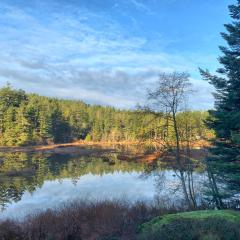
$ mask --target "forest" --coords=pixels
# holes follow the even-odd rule
[[[151,111],[141,110],[121,110],[106,106],[90,105],[81,101],[67,100],[46,97],[35,94],[28,94],[21,90],[14,90],[11,86],[7,86],[0,89],[0,145],[5,146],[20,146],[63,143],[81,140],[92,141],[112,141],[116,142],[125,141],[156,141],[168,139],[170,141],[174,139],[174,135],[172,127],[168,124],[169,120],[165,113],[159,113]],[[196,111],[187,111],[185,112],[179,112],[177,116],[179,124],[179,128],[184,132],[187,117],[193,140],[207,139],[213,136],[213,131],[208,129],[204,123],[208,116],[208,112]]]

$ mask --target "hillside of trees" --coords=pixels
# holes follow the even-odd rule
[[[41,96],[34,94],[28,94],[21,90],[16,90],[8,86],[0,88],[0,146],[21,146],[70,142],[79,140],[94,141],[126,141],[149,140],[169,140],[174,139],[172,132],[172,128],[164,114],[143,111],[141,110],[132,111],[128,110],[119,110],[112,107],[106,107],[94,105],[88,105],[81,101],[65,100]],[[178,113],[179,127],[183,122],[182,131],[185,131],[185,127],[186,121],[182,120],[188,117],[188,132],[191,128],[191,138],[198,139],[207,138],[213,133],[205,127],[204,122],[208,116],[207,112],[194,111],[190,112]]]

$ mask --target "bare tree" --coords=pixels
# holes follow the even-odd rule
[[[166,127],[167,129],[171,126],[174,132],[175,141],[170,143],[170,145],[174,150],[177,167],[180,173],[179,177],[182,183],[183,191],[186,200],[189,206],[195,206],[195,202],[190,200],[193,194],[188,195],[187,187],[185,182],[184,171],[181,160],[181,137],[178,120],[177,119],[177,113],[181,111],[186,109],[186,103],[189,95],[191,91],[191,84],[189,80],[189,74],[184,72],[174,72],[172,73],[164,73],[160,74],[156,87],[148,92],[148,99],[150,100],[152,107],[156,112],[160,112],[165,113],[166,121],[167,125]],[[191,189],[189,189],[189,193],[192,193]]]
[[[191,90],[191,85],[189,79],[189,74],[184,72],[179,73],[178,71],[173,73],[164,73],[160,74],[159,79],[155,88],[155,89],[148,91],[148,98],[151,102],[153,107],[156,111],[165,112],[168,124],[169,126],[169,118],[172,120],[176,145],[176,160],[180,165],[180,138],[177,120],[177,113],[185,108],[186,104],[187,97]]]

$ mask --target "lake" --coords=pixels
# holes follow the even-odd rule
[[[206,199],[208,188],[208,176],[204,164],[200,161],[194,163],[194,167],[191,171],[184,169],[179,170],[174,163],[170,160],[163,156],[156,155],[152,150],[137,146],[113,146],[109,147],[91,146],[86,147],[60,148],[53,151],[37,152],[12,152],[0,153],[0,158],[1,162],[0,169],[0,196],[1,214],[0,218],[20,218],[30,213],[43,210],[49,208],[54,208],[68,202],[76,200],[90,201],[111,200],[121,199],[131,202],[142,201],[150,203],[157,202],[177,205],[182,204],[186,201],[186,193],[183,188],[184,184],[188,195],[191,202],[194,197],[195,204],[199,204]]]

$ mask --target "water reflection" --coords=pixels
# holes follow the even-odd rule
[[[0,153],[1,162],[0,167],[0,203],[2,210],[1,217],[14,217],[23,215],[30,212],[56,206],[61,203],[72,200],[77,199],[89,200],[114,199],[124,198],[130,201],[138,201],[136,200],[166,202],[169,204],[185,204],[194,208],[201,204],[208,199],[206,187],[210,177],[210,171],[202,161],[197,160],[194,152],[191,158],[187,158],[181,166],[176,164],[172,155],[168,153],[167,155],[162,154],[160,155],[153,153],[147,149],[129,147],[125,148],[117,146],[109,149],[88,148],[84,148],[67,151],[58,151],[54,153],[47,152],[27,153]]]
[[[64,179],[70,179],[73,184],[77,183],[81,177],[89,174],[93,175],[102,176],[111,173],[116,173],[120,172],[125,173],[138,172],[142,172],[144,168],[144,163],[140,163],[135,161],[125,161],[119,159],[121,149],[109,149],[111,150],[101,152],[101,154],[97,151],[93,152],[92,154],[86,155],[84,151],[79,151],[84,153],[84,154],[77,152],[71,154],[53,153],[5,153],[0,154],[1,163],[0,166],[0,204],[3,210],[10,204],[14,202],[20,201],[25,192],[34,193],[38,189],[42,187],[45,181],[57,181],[58,182]],[[94,186],[92,186],[92,191],[94,191]],[[97,157],[93,155],[101,155]]]

